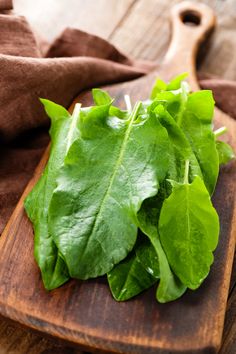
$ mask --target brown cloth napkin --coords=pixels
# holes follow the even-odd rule
[[[11,10],[13,7],[12,0],[0,0],[0,11],[4,11]]]
[[[68,107],[79,92],[92,87],[134,79],[147,73],[152,68],[154,64],[134,61],[127,57],[108,42],[96,36],[73,29],[66,29],[58,39],[49,47],[43,58],[41,48],[25,19],[10,12],[1,12],[0,17],[0,66],[1,70],[0,79],[0,148],[1,152],[0,167],[0,234],[5,226],[26,184],[32,175],[45,147],[49,140],[47,132],[49,122],[37,97],[47,98]],[[201,87],[212,89],[219,107],[236,118],[236,107],[234,103],[236,96],[236,83],[208,78],[200,81]],[[0,11],[11,9],[12,1],[0,1]]]

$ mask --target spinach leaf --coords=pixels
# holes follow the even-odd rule
[[[180,109],[181,102],[180,99],[180,93],[174,93],[170,91],[162,91],[156,95],[156,98],[152,102],[147,108],[150,111],[155,111],[155,108],[159,106],[160,105],[162,105],[173,118],[175,121],[177,116]]]
[[[34,225],[35,241],[34,252],[36,260],[41,270],[45,288],[49,290],[56,288],[61,285],[69,279],[67,268],[48,230],[48,209],[52,194],[56,186],[56,177],[59,169],[63,163],[66,154],[70,146],[79,133],[77,126],[79,114],[79,106],[76,106],[72,116],[61,106],[47,100],[41,99],[42,104],[43,104],[48,115],[51,119],[50,135],[52,140],[49,161],[41,177],[36,185],[24,201],[26,211],[29,217],[32,221]]]
[[[124,301],[129,299],[137,295],[145,290],[149,288],[156,283],[157,279],[150,274],[143,266],[134,251],[127,257],[127,258],[117,265],[109,272],[107,276],[111,292],[114,298],[118,301]]]
[[[162,126],[166,128],[171,145],[170,155],[169,166],[167,177],[176,181],[182,181],[184,177],[185,160],[190,160],[191,166],[189,173],[189,179],[192,181],[195,175],[202,177],[201,169],[198,162],[196,157],[184,133],[167,110],[163,105],[159,104],[159,105],[155,107],[154,112],[157,116]]]
[[[140,293],[151,286],[156,283],[159,278],[160,273],[158,259],[156,251],[147,237],[140,232],[137,241],[134,247],[132,252],[121,262],[114,267],[107,275],[110,288],[115,299],[119,301],[124,301],[129,299]]]
[[[235,158],[235,155],[233,150],[230,145],[222,141],[217,141],[216,144],[217,151],[219,156],[219,161],[220,165],[222,165],[226,164],[231,161],[231,160]]]
[[[167,183],[163,183],[158,195],[152,198],[145,200],[138,214],[141,229],[150,239],[158,257],[160,272],[160,283],[158,287],[156,296],[159,302],[165,302],[172,301],[181,296],[186,291],[186,287],[172,271],[165,253],[162,247],[158,230],[158,222],[161,208],[164,201],[168,196],[170,192],[170,188]],[[162,125],[166,128],[171,145],[171,150],[169,160],[170,163],[167,177],[181,182],[184,178],[185,163],[186,159],[191,159],[191,168],[189,172],[189,177],[192,181],[196,175],[202,176],[200,167],[188,140],[183,132],[164,106],[159,104],[154,109],[154,111]]]
[[[103,105],[109,104],[109,111],[110,116],[114,116],[123,119],[128,117],[128,113],[126,110],[122,110],[115,106],[111,105],[110,105],[112,102],[113,101],[109,94],[105,91],[100,89],[93,89],[92,91],[93,99],[96,105],[100,106]]]
[[[219,157],[216,148],[215,137],[212,128],[212,121],[214,109],[214,100],[211,91],[203,90],[190,94],[189,94],[185,107],[182,114],[177,123],[182,128],[188,139],[196,156],[200,166],[205,184],[210,194],[212,194],[214,190],[218,176],[219,170]]]
[[[181,74],[173,78],[168,84],[166,83],[158,77],[155,82],[154,87],[153,85],[152,91],[150,97],[154,101],[157,97],[159,93],[164,92],[173,91],[177,90],[181,88],[181,85],[182,81],[189,75],[186,73],[181,73]]]
[[[93,90],[92,88],[92,93],[93,99],[96,105],[99,106],[109,104],[112,102],[112,99],[109,94],[105,91],[100,89],[94,88]]]
[[[58,174],[57,181],[58,185],[52,196],[49,211],[49,228],[54,240],[67,264],[71,276],[80,279],[85,279],[102,275],[110,271],[115,265],[125,258],[134,246],[137,235],[137,213],[143,200],[157,193],[159,182],[165,177],[168,167],[168,153],[169,143],[166,131],[161,125],[153,114],[149,115],[144,119],[140,120],[138,115],[141,103],[137,103],[128,120],[122,120],[115,117],[109,117],[98,112],[84,116],[81,111],[80,127],[81,138],[75,141],[71,147],[65,160],[65,164]],[[103,106],[96,106],[97,111]]]
[[[210,266],[213,261],[213,255],[212,253],[215,249],[218,241],[219,229],[219,222],[217,214],[212,204],[207,190],[203,182],[198,175],[190,185],[185,176],[185,180],[183,184],[171,181],[173,190],[170,196],[164,202],[161,210],[159,222],[159,230],[161,242],[168,259],[170,265],[175,273],[186,286],[193,290],[198,288],[209,272]]]
[[[144,235],[140,233],[142,235],[139,235],[139,239],[138,239],[140,243],[135,247],[134,248],[137,258],[140,262],[146,271],[151,274],[154,278],[158,279],[160,276],[160,272],[158,258],[157,254],[152,244],[148,238]]]
[[[159,78],[157,78],[153,87],[152,90],[150,97],[153,101],[155,99],[157,94],[160,92],[165,91],[167,87],[167,85],[164,81]]]
[[[157,300],[162,303],[178,299],[188,288],[193,289],[198,288],[209,272],[218,239],[219,229],[219,219],[209,197],[214,190],[219,170],[219,164],[223,164],[235,157],[230,145],[215,140],[227,130],[224,126],[212,132],[212,121],[214,102],[211,91],[203,91],[191,93],[187,83],[182,80],[186,77],[185,72],[167,83],[158,78],[151,93],[151,99],[136,103],[133,110],[129,96],[124,96],[127,109],[122,110],[113,105],[113,100],[107,92],[99,89],[92,90],[95,106],[82,108],[77,104],[72,116],[62,107],[47,100],[41,100],[52,122],[50,132],[52,141],[49,161],[40,179],[26,199],[25,206],[28,215],[34,224],[35,240],[35,258],[41,270],[44,284],[47,289],[53,289],[61,285],[71,277],[82,279],[86,279],[106,274],[114,298],[119,301],[128,300],[159,281],[156,293]]]
[[[182,296],[186,289],[186,288],[172,271],[170,267],[165,253],[162,247],[158,231],[158,224],[159,216],[162,204],[165,197],[165,187],[159,191],[159,195],[155,197],[145,200],[138,214],[139,226],[143,233],[148,236],[155,250],[157,256],[160,275],[160,281],[157,289],[156,296],[157,300],[162,303],[172,301]]]
[[[168,84],[166,89],[169,91],[176,90],[180,89],[183,81],[188,75],[189,74],[185,72],[183,73],[182,73],[173,78],[169,83],[170,84]]]
[[[212,122],[214,107],[214,101],[211,91],[204,90],[189,94],[189,88],[185,82],[181,82],[186,74],[182,74],[173,79],[169,85],[160,84],[159,80],[157,81],[155,90],[154,99],[149,108],[149,109],[153,110],[161,104],[177,123],[188,140],[198,161],[204,181],[211,195],[213,193],[217,180],[219,169],[219,159],[216,147],[215,137],[212,128]],[[175,91],[168,91],[171,89]]]

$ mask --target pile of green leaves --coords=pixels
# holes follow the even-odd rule
[[[215,139],[224,132],[224,127],[213,133],[212,122],[214,103],[211,91],[207,90],[191,93],[184,79],[186,75],[180,75],[167,84],[159,79],[155,83],[149,100],[137,102],[132,109],[127,95],[127,110],[121,110],[113,104],[112,98],[104,91],[95,88],[92,92],[95,105],[90,107],[82,107],[76,104],[72,116],[64,108],[48,100],[40,99],[51,121],[51,150],[47,165],[40,179],[25,200],[25,209],[34,226],[35,240],[35,257],[41,271],[45,288],[49,290],[59,287],[70,278],[85,279],[97,277],[107,274],[110,289],[115,299],[121,301],[128,299],[157,283],[156,299],[163,303],[177,299],[189,288],[193,290],[199,287],[208,274],[213,260],[213,252],[217,246],[219,231],[219,222],[217,214],[211,202],[211,196],[216,185],[220,164],[228,162],[234,155],[229,145]]]

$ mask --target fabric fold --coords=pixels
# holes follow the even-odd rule
[[[11,9],[13,8],[13,4],[12,0],[0,0],[0,11],[12,10]]]
[[[130,80],[138,77],[144,73],[140,70],[119,63],[98,58],[87,57],[55,58],[51,59],[27,58],[3,55],[0,56],[1,78],[1,87],[4,87],[1,93],[0,113],[3,118],[0,121],[0,125],[1,139],[5,141],[11,140],[24,131],[44,125],[48,120],[39,101],[39,97],[49,99],[68,107],[74,98],[82,91],[97,86]]]

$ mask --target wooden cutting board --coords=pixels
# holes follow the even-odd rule
[[[131,301],[119,303],[112,298],[105,278],[83,282],[72,280],[60,288],[50,292],[44,290],[38,268],[33,257],[33,233],[32,226],[23,209],[23,200],[38,179],[47,161],[49,149],[48,148],[17,206],[0,240],[0,314],[31,328],[76,344],[90,351],[100,350],[109,353],[141,354],[164,353],[216,353],[220,345],[234,252],[236,227],[235,188],[236,172],[235,163],[231,163],[222,168],[213,200],[220,217],[221,227],[220,241],[215,254],[215,261],[209,276],[202,286],[195,292],[188,291],[180,300],[166,304],[158,304],[155,299],[155,288],[148,290]],[[173,28],[173,34],[171,43],[162,66],[158,68],[158,75],[167,80],[174,75],[188,70],[190,83],[194,89],[198,89],[195,70],[195,59],[199,45],[215,24],[215,19],[211,9],[204,5],[185,2],[174,7],[171,15]],[[146,77],[126,83],[108,87],[110,94],[117,98],[121,105],[124,94],[130,94],[132,100],[144,99],[149,95],[150,89],[157,75],[156,71]],[[236,149],[236,122],[216,109],[215,114],[216,127],[224,125],[230,129],[226,140]],[[91,101],[91,94],[85,93],[76,99],[86,104]]]

